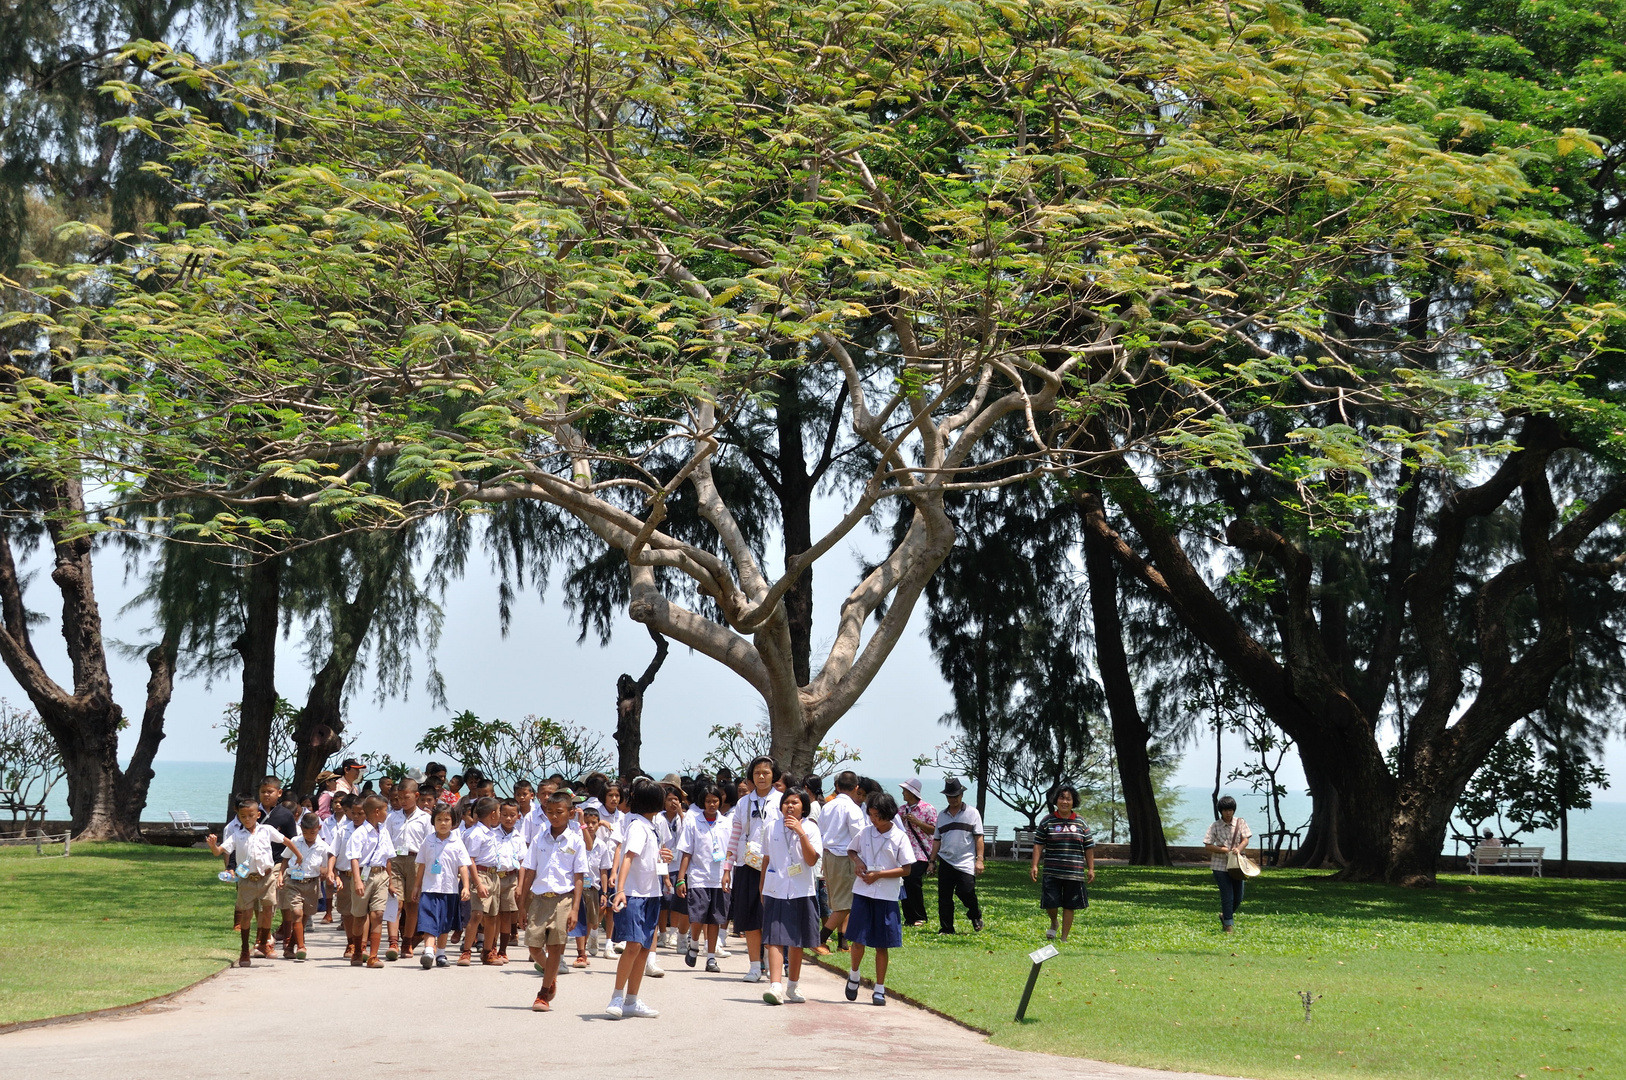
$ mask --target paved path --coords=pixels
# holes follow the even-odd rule
[[[975,1033],[894,1000],[884,1009],[869,1005],[867,990],[855,1004],[844,1001],[841,977],[807,965],[802,986],[809,1002],[773,1008],[761,1003],[761,985],[744,984],[744,946],[723,962],[723,976],[685,968],[680,957],[661,952],[666,978],[644,980],[644,997],[663,1012],[659,1019],[610,1021],[601,1015],[613,985],[610,960],[562,978],[552,1014],[538,1015],[528,1009],[540,979],[519,952],[506,967],[422,970],[416,962],[399,962],[381,970],[354,969],[339,959],[343,939],[319,923],[311,937],[313,959],[303,964],[257,960],[251,970],[232,969],[165,1003],[134,1013],[23,1030],[0,1036],[0,1058],[5,1076],[83,1080],[180,1080],[281,1078],[336,1068],[352,1073],[390,1066],[447,1068],[476,1044],[493,1049],[475,1054],[496,1072],[563,1069],[568,1077],[613,1073],[633,1078],[669,1075],[675,1063],[713,1062],[719,1067],[751,1057],[798,1074],[840,1071],[887,1077],[928,1070],[934,1078],[1023,1076],[1024,1080],[1152,1080],[1191,1076],[1009,1050],[991,1045]],[[624,1065],[605,1055],[632,1055]]]

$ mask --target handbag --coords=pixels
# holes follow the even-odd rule
[[[1260,876],[1260,867],[1246,855],[1235,852],[1230,852],[1227,857],[1226,872],[1231,879],[1237,881],[1245,881]],[[1233,825],[1231,835],[1234,839],[1235,826]]]

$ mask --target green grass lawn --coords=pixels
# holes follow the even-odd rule
[[[230,930],[233,900],[230,888],[213,880],[220,864],[206,852],[126,844],[78,844],[69,858],[41,858],[30,848],[0,848],[0,1024],[79,1012],[131,1003],[179,989],[217,971],[235,957]]]
[[[1626,882],[1447,877],[1432,891],[1329,882],[1324,872],[1270,871],[1250,888],[1233,936],[1219,932],[1217,891],[1209,871],[1102,868],[1069,943],[1045,967],[1023,1024],[1012,1019],[1031,965],[1025,953],[1044,945],[1047,923],[1024,867],[1005,862],[993,864],[980,885],[988,930],[972,935],[961,910],[958,937],[906,929],[905,947],[894,955],[888,986],[986,1031],[1002,1046],[1132,1064],[1256,1077],[1535,1077],[1559,1073],[1598,1077],[1626,1076]],[[1322,994],[1305,1024],[1299,990]],[[935,913],[936,882],[927,881],[928,909]]]

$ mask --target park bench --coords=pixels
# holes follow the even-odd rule
[[[0,811],[10,811],[12,823],[17,821],[19,814],[23,815],[25,829],[37,819],[43,823],[46,808],[43,802],[28,803],[22,799],[16,790],[0,790]]]
[[[1013,859],[1021,860],[1025,858],[1030,858],[1034,844],[1035,828],[1015,828],[1013,835],[1012,854]]]
[[[1474,848],[1468,855],[1467,864],[1470,873],[1476,875],[1485,870],[1501,867],[1528,868],[1533,876],[1542,876],[1542,860],[1545,847],[1535,846],[1487,846],[1482,844]]]
[[[168,812],[173,828],[179,830],[198,833],[206,833],[210,830],[207,824],[193,822],[188,811],[180,811],[172,810]]]
[[[999,831],[999,826],[984,826],[984,836],[986,857],[991,859],[997,856],[997,843]]]

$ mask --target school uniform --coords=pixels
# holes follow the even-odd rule
[[[331,905],[341,916],[349,917],[352,907],[352,895],[350,868],[348,861],[348,844],[357,826],[347,816],[337,823],[331,843],[335,859],[334,871],[339,883]]]
[[[497,875],[497,852],[493,834],[495,830],[477,823],[467,829],[463,838],[464,845],[470,855],[479,883],[484,884],[487,894],[484,898],[480,897],[478,887],[472,887],[470,896],[471,912],[494,916],[500,912],[501,897],[500,886]]]
[[[727,865],[726,850],[730,823],[725,815],[719,814],[715,820],[708,821],[702,812],[689,818],[678,841],[678,853],[690,856],[686,880],[686,911],[691,924],[720,926],[728,921],[728,893],[722,889],[722,877]]]
[[[301,836],[293,838],[284,850],[285,871],[279,897],[280,910],[291,912],[297,917],[317,911],[322,873],[332,852],[319,836],[314,843],[308,843]],[[295,864],[292,851],[298,850],[302,860]]]
[[[815,948],[821,943],[821,929],[813,866],[806,862],[800,839],[787,825],[783,816],[777,813],[764,831],[766,862],[762,880],[763,906],[762,918],[763,944],[790,947]],[[803,827],[816,855],[822,852],[822,839],[816,824],[804,820]]]
[[[742,933],[762,930],[763,924],[762,851],[766,851],[763,842],[769,820],[777,813],[782,793],[771,789],[767,796],[759,796],[753,790],[735,805],[729,836],[727,854],[732,862],[731,917],[735,931]],[[752,845],[758,846],[759,854],[752,856]],[[754,857],[758,863],[755,867],[749,863]]]
[[[624,880],[619,887],[626,897],[626,906],[615,914],[611,940],[636,944],[653,950],[659,920],[660,902],[664,892],[659,855],[660,841],[654,825],[641,815],[629,815],[623,826],[622,848],[632,856]]]
[[[561,945],[566,941],[568,919],[577,884],[587,871],[588,859],[584,840],[578,832],[566,827],[556,836],[549,826],[533,840],[524,856],[523,865],[533,876],[530,884],[525,927],[525,944],[530,948]]]
[[[350,838],[346,853],[346,877],[351,876],[349,862],[359,863],[362,880],[362,892],[357,896],[352,883],[351,914],[357,918],[367,918],[372,912],[382,914],[386,909],[390,895],[390,860],[393,856],[393,846],[383,822],[376,826],[366,823],[356,828]]]
[[[845,934],[849,942],[874,948],[890,949],[902,946],[902,924],[899,900],[904,879],[893,877],[866,883],[855,874],[852,905]],[[868,871],[884,871],[912,866],[914,853],[912,844],[901,824],[895,823],[884,833],[869,825],[856,836],[852,849]]]
[[[816,821],[825,845],[824,874],[831,910],[837,912],[851,910],[854,884],[854,871],[847,855],[855,838],[868,824],[866,813],[847,792],[838,792],[834,798],[822,808],[822,812]]]
[[[226,830],[220,846],[231,855],[237,879],[236,910],[263,910],[276,904],[278,877],[273,845],[285,845],[289,840],[283,833],[268,825],[256,823],[252,830],[240,826],[235,830]]]
[[[390,827],[394,853],[389,866],[391,883],[398,897],[404,902],[412,895],[416,871],[416,855],[425,838],[432,830],[430,815],[414,807],[410,814],[394,811],[385,821]]]
[[[685,914],[687,909],[685,900],[677,895],[675,887],[675,878],[681,863],[681,856],[677,849],[679,839],[685,827],[687,813],[680,813],[676,820],[668,819],[664,813],[657,814],[653,822],[662,847],[672,852],[673,857],[665,866],[668,879],[673,882],[673,888],[663,895],[661,908],[662,912]]]
[[[461,929],[465,923],[461,902],[460,867],[472,866],[472,860],[457,833],[453,830],[444,841],[432,833],[424,839],[415,857],[415,864],[424,866],[424,877],[418,897],[417,931],[436,937]]]
[[[499,826],[491,830],[498,888],[499,913],[521,912],[521,900],[517,891],[519,870],[524,863],[529,845],[518,827],[511,831],[506,830]]]
[[[614,848],[608,837],[608,830],[601,827],[594,833],[591,848],[586,847],[587,830],[583,829],[581,834],[583,845],[583,890],[575,927],[569,931],[568,937],[573,939],[586,937],[600,926],[601,883],[605,872],[614,856]]]

